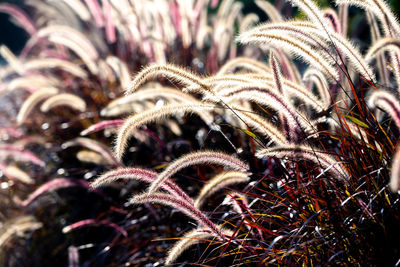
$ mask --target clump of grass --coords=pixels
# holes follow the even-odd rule
[[[39,30],[31,26],[26,30],[34,36],[19,58],[3,47],[0,52],[9,64],[5,77],[17,76],[8,85],[12,88],[26,88],[29,96],[21,108],[18,123],[35,125],[32,115],[36,105],[53,107],[61,96],[80,97],[80,101],[60,101],[82,113],[75,133],[89,136],[67,142],[61,138],[63,150],[78,145],[98,154],[85,161],[81,152],[79,167],[95,163],[95,173],[87,176],[83,172],[94,167],[90,165],[77,174],[89,178],[104,173],[92,181],[92,188],[102,187],[102,191],[96,191],[109,209],[90,218],[81,218],[62,227],[68,238],[82,226],[108,226],[119,233],[107,246],[107,251],[98,246],[94,254],[104,255],[121,263],[141,264],[134,259],[151,239],[175,236],[179,228],[191,228],[186,218],[171,226],[161,223],[171,215],[170,209],[177,210],[196,222],[195,229],[190,230],[167,252],[165,239],[154,242],[163,245],[161,264],[188,263],[207,265],[295,265],[299,263],[337,265],[397,264],[399,248],[398,166],[399,104],[397,92],[399,77],[398,41],[400,25],[384,1],[337,0],[338,9],[321,9],[311,0],[291,0],[307,17],[303,20],[284,20],[272,5],[257,2],[272,20],[249,28],[257,19],[251,14],[241,20],[241,4],[226,0],[221,3],[215,18],[215,33],[206,27],[207,2],[159,1],[163,9],[148,10],[150,1],[132,4],[133,12],[125,16],[122,7],[114,6],[114,1],[86,1],[88,5],[74,9],[79,19],[90,25],[87,18],[93,15],[95,29],[104,29],[103,45],[116,54],[103,60],[100,54],[102,46],[68,26],[50,26]],[[350,4],[367,10],[372,36],[369,51],[363,51],[347,38],[347,9]],[[43,185],[23,202],[27,206],[55,189],[77,185],[88,192],[88,184],[62,177]],[[59,57],[29,58],[29,54],[42,45],[38,37],[45,38],[57,48],[45,53]],[[141,61],[131,64],[128,58],[136,51],[150,62],[157,62],[141,69],[130,82],[127,73],[137,71]],[[30,89],[27,85],[32,80],[48,88],[67,88],[63,94],[54,95],[50,92]],[[39,163],[40,159],[24,150],[14,148],[9,157],[26,156],[28,162]],[[244,31],[235,39],[243,45],[240,49],[230,43],[235,31],[231,25],[237,20]],[[82,251],[73,242],[69,244],[71,262],[77,262]],[[182,51],[182,59],[170,64],[171,52]],[[102,130],[115,139],[113,152],[108,138],[101,135]],[[208,47],[207,36],[216,41],[220,35],[226,37]],[[235,57],[237,49],[245,51],[250,57]],[[259,54],[266,55],[268,64],[257,60]],[[7,12],[13,12],[23,21],[26,17],[7,7]],[[135,29],[131,17],[144,25]],[[118,187],[116,200],[107,198]],[[160,18],[161,24],[148,19],[153,16]],[[67,125],[71,125],[74,116],[69,113],[68,120]],[[81,64],[71,61],[76,55]],[[122,205],[133,192],[127,205]],[[29,75],[36,70],[40,76]],[[156,230],[148,229],[152,225],[157,225]],[[199,250],[190,249],[197,243]],[[123,17],[129,18],[125,27]],[[390,62],[388,70],[383,62]],[[186,113],[194,113],[190,120]],[[159,260],[146,258],[146,262]],[[171,16],[164,11],[171,9]],[[103,121],[100,116],[111,118]],[[45,77],[43,70],[51,74]]]

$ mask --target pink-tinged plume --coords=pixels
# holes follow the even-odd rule
[[[86,5],[89,7],[90,11],[92,14],[96,24],[99,27],[103,27],[104,25],[104,17],[103,19],[101,8],[97,0],[85,0]]]
[[[109,0],[103,0],[103,11],[105,23],[105,26],[106,36],[109,43],[114,43],[116,40],[116,35],[115,26],[113,22],[112,13],[112,7],[109,2]]]
[[[100,122],[93,125],[92,125],[80,133],[81,136],[83,136],[96,132],[100,131],[104,129],[119,127],[119,126],[123,125],[124,121],[125,120],[121,120],[117,119],[118,120],[109,120]]]
[[[25,13],[20,9],[14,5],[6,3],[2,3],[4,4],[0,4],[0,12],[2,12],[6,13],[15,18],[19,25],[20,26],[27,31],[30,35],[34,35],[37,31],[36,27]]]
[[[123,228],[112,222],[105,220],[85,219],[87,220],[82,220],[74,223],[63,228],[62,231],[64,233],[68,233],[73,230],[83,227],[88,226],[106,226],[110,227],[114,229],[118,232],[122,234],[123,236],[127,237],[127,233]]]
[[[25,207],[29,205],[39,197],[45,193],[53,191],[62,188],[76,186],[85,188],[89,189],[90,187],[89,183],[87,181],[75,179],[67,178],[56,178],[42,185],[29,195],[28,198],[21,202],[21,205]]]
[[[43,161],[34,154],[32,152],[24,150],[15,146],[16,145],[1,144],[0,147],[0,158],[5,158],[10,157],[14,158],[14,160],[18,161],[29,162],[43,167],[45,164]]]

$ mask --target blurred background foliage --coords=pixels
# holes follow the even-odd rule
[[[0,21],[1,29],[0,40],[0,44],[3,44],[10,48],[15,54],[22,50],[23,46],[27,40],[27,36],[25,31],[16,26],[9,20],[9,15],[0,12]],[[259,15],[261,18],[266,19],[265,15],[256,5],[254,0],[238,0],[244,4],[244,12],[247,13],[253,12]],[[400,15],[400,0],[389,0],[390,4],[399,18]],[[318,0],[319,4],[323,7],[334,6],[334,0]],[[0,0],[0,3],[8,2],[17,5],[21,5],[25,0]],[[286,1],[282,0],[269,1],[279,5],[289,5]],[[354,19],[355,25],[357,25],[363,15],[360,11],[360,15]],[[291,10],[290,7],[286,9]],[[353,26],[352,24],[349,26]]]

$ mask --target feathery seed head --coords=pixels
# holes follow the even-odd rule
[[[172,163],[162,172],[158,175],[157,179],[153,182],[149,188],[148,193],[150,194],[156,192],[159,187],[163,184],[165,180],[169,178],[177,172],[184,168],[195,165],[202,164],[215,164],[235,170],[245,172],[249,169],[248,165],[238,159],[231,156],[227,154],[219,152],[207,151],[199,151],[187,154],[176,160]]]
[[[126,90],[126,95],[131,94],[139,88],[148,80],[153,77],[163,75],[167,78],[182,84],[185,86],[198,85],[206,90],[207,86],[202,82],[202,78],[198,76],[183,68],[172,65],[167,65],[153,64],[155,65],[150,65],[137,74],[135,78],[131,83],[131,84]]]
[[[159,120],[167,116],[175,115],[179,112],[186,112],[199,113],[199,115],[204,111],[212,110],[216,107],[212,106],[203,104],[171,104],[158,108],[154,108],[145,111],[136,115],[131,116],[126,119],[124,124],[121,126],[116,140],[115,149],[116,158],[121,161],[127,145],[129,137],[131,136],[131,131],[133,131],[142,125]],[[211,121],[205,122],[211,124]]]
[[[194,206],[199,209],[200,209],[203,204],[207,198],[219,190],[223,188],[234,184],[248,182],[250,179],[247,173],[236,171],[227,171],[219,174],[215,176],[209,181],[203,187],[194,202]]]
[[[280,158],[289,157],[294,157],[298,159],[306,159],[314,162],[315,164],[320,165],[323,171],[329,171],[334,174],[337,178],[344,181],[348,180],[350,176],[345,169],[340,166],[338,161],[334,157],[329,156],[325,153],[317,151],[315,148],[305,146],[291,145],[284,146],[280,146],[266,149],[259,150],[255,155],[260,158],[267,157],[276,157]]]

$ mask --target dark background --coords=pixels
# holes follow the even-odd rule
[[[0,44],[3,44],[10,48],[14,53],[18,53],[23,47],[27,40],[28,36],[24,30],[19,27],[14,25],[10,20],[8,15],[4,13],[0,12]],[[0,3],[10,3],[16,5],[21,6],[23,0],[10,0],[6,1],[4,0],[0,0]]]

